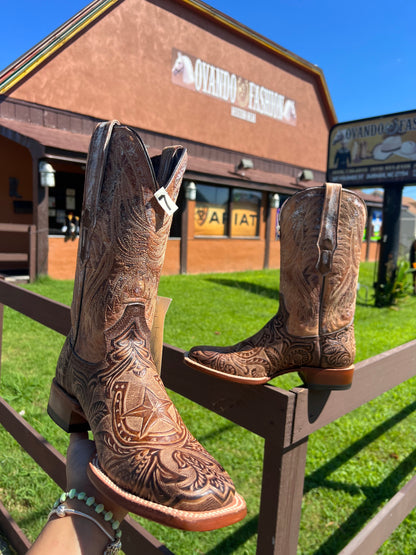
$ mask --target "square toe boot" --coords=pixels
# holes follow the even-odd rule
[[[212,530],[241,520],[246,514],[245,502],[237,493],[229,475],[189,432],[166,392],[151,355],[150,338],[159,280],[172,218],[155,198],[155,192],[163,187],[162,193],[175,203],[186,166],[186,150],[182,147],[168,147],[157,157],[150,159],[140,137],[132,130],[115,122],[98,124],[92,138],[88,158],[77,266],[71,310],[71,329],[61,352],[51,390],[47,413],[67,432],[92,430],[97,452],[88,469],[90,479],[98,489],[129,511],[169,526],[190,530]]]
[[[229,347],[195,346],[185,356],[185,362],[191,367],[226,380],[249,384],[262,384],[277,376],[297,370],[308,388],[323,389],[347,389],[351,387],[354,369],[355,343],[353,323],[362,239],[367,214],[364,202],[354,193],[343,188],[338,184],[327,183],[322,187],[314,187],[295,194],[284,203],[280,217],[280,287],[278,312],[261,330],[251,337]]]

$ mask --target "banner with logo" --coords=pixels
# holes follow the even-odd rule
[[[228,233],[228,206],[203,203],[197,203],[195,211],[194,230],[195,235],[204,236],[226,236],[229,232],[231,237],[254,237],[258,235],[258,208],[251,203],[239,203],[237,207],[233,207],[230,222],[230,229]]]
[[[237,207],[233,207],[231,217],[230,233],[231,237],[254,237],[258,235],[258,210],[257,206],[250,203],[239,203]]]
[[[223,236],[227,234],[227,206],[221,205],[202,203],[197,203],[196,206],[195,211],[194,234],[204,236]]]

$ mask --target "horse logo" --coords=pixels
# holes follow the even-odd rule
[[[191,59],[187,56],[181,53],[182,52],[177,52],[177,55],[172,67],[172,80],[177,84],[191,88],[195,87],[194,86],[194,74],[193,65]]]

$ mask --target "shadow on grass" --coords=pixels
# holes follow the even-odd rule
[[[230,422],[213,430],[210,432],[203,435],[199,435],[198,437],[198,441],[203,442],[214,438],[221,435],[222,434],[233,429],[237,429],[238,428],[237,424]]]
[[[237,548],[242,545],[257,533],[258,523],[258,516],[255,516],[246,522],[235,532],[226,537],[226,538],[211,550],[207,551],[205,555],[228,555],[235,552]]]
[[[315,553],[315,555],[334,555],[356,535],[362,527],[363,523],[373,516],[382,503],[393,496],[404,477],[412,472],[416,464],[416,450],[411,453],[386,479],[377,486],[373,487],[360,486],[328,480],[326,477],[347,462],[360,451],[407,417],[416,410],[416,401],[415,401],[365,435],[327,463],[305,478],[304,494],[316,487],[323,487],[335,490],[341,490],[353,495],[364,494],[366,499],[327,541],[322,544]],[[206,555],[227,555],[232,553],[240,546],[257,533],[258,523],[258,515],[249,520],[235,532],[226,538],[214,548],[207,552]]]
[[[404,477],[413,472],[416,464],[416,449],[406,458],[399,465],[385,480],[375,487],[361,487],[360,490],[366,495],[366,499],[355,510],[346,521],[344,521],[337,531],[315,551],[315,555],[331,555],[338,552],[350,542],[361,529],[364,523],[374,515],[383,502],[393,497],[397,492],[398,488]]]
[[[305,477],[305,481],[304,494],[316,487],[322,487],[327,475],[329,475],[349,460],[364,448],[377,439],[416,410],[416,401],[401,409],[401,411],[385,421],[358,440],[325,464],[309,475]]]
[[[214,283],[247,291],[247,292],[255,294],[269,298],[277,300],[279,299],[279,291],[277,283],[276,288],[264,287],[264,286],[247,281],[239,281],[239,280],[216,277],[209,277],[204,280]]]
[[[392,498],[397,492],[397,488],[405,477],[414,471],[416,464],[416,449],[396,467],[385,480],[376,486],[360,486],[329,480],[325,478],[344,464],[364,448],[407,417],[416,410],[416,401],[415,401],[359,439],[327,463],[305,478],[304,494],[317,487],[322,487],[334,490],[341,490],[353,495],[364,494],[366,498],[340,527],[315,551],[315,555],[331,555],[338,552],[353,539],[363,526],[363,523],[373,516],[385,501]]]

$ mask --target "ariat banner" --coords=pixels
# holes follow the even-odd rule
[[[222,205],[209,204],[201,203],[197,203],[195,211],[195,224],[194,231],[195,235],[208,236],[223,236],[227,234],[227,229],[226,225],[227,221],[227,209]]]
[[[230,233],[231,237],[254,237],[258,235],[258,212],[256,207],[253,208],[253,203],[239,203],[238,208],[233,208],[231,216],[230,229]]]
[[[197,203],[195,211],[194,233],[198,236],[224,236],[228,235],[228,208],[223,205],[219,205],[202,203]],[[231,214],[229,231],[230,237],[254,237],[258,235],[258,213],[251,203],[239,203],[238,208],[233,208]]]

